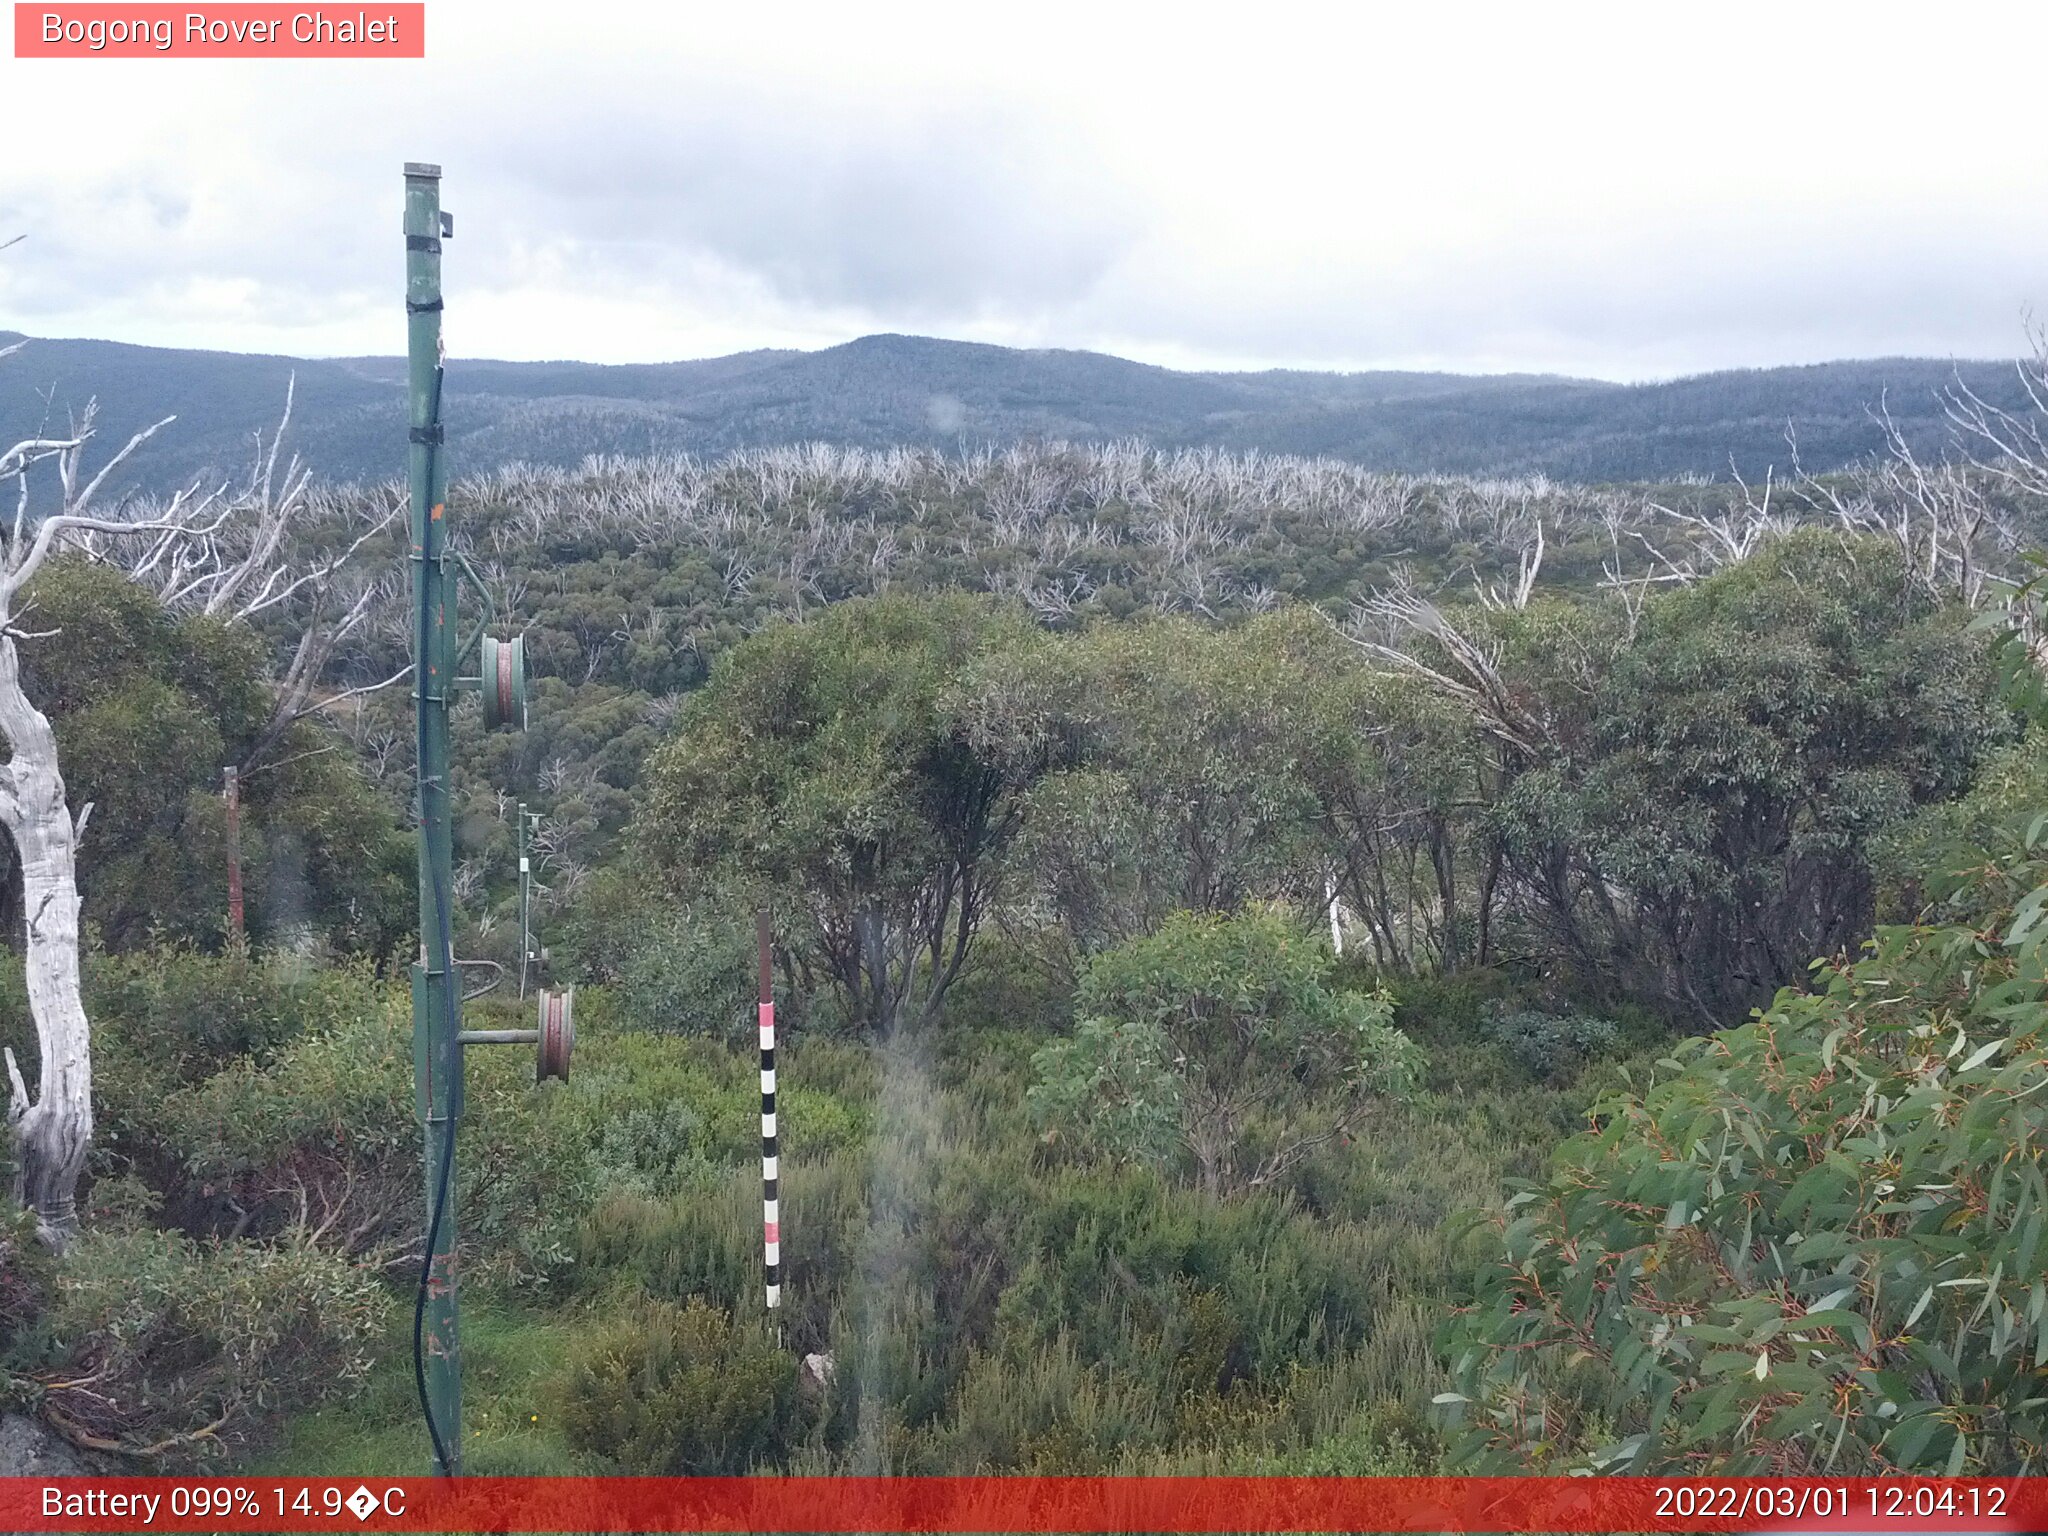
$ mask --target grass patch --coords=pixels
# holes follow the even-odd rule
[[[553,1384],[575,1339],[594,1321],[587,1306],[563,1303],[543,1309],[486,1295],[464,1299],[462,1318],[464,1471],[478,1475],[569,1475],[602,1473],[605,1463],[570,1449],[554,1406]],[[411,1309],[396,1320],[362,1394],[291,1421],[283,1439],[246,1469],[249,1474],[304,1477],[417,1476],[432,1472],[432,1451],[416,1394],[411,1355]]]

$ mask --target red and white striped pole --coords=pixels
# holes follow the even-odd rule
[[[770,917],[766,909],[757,912],[758,968],[758,1009],[760,1062],[765,1289],[766,1307],[772,1311],[779,1307],[780,1278],[779,1185],[774,1006],[772,1001]]]

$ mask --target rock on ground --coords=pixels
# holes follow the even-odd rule
[[[94,1475],[99,1469],[88,1462],[83,1455],[38,1420],[17,1414],[0,1414],[0,1477],[54,1477]]]

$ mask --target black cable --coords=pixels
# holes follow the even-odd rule
[[[413,1339],[413,1359],[417,1394],[442,1475],[452,1475],[452,1465],[428,1396],[425,1373],[424,1321],[434,1249],[447,1204],[454,1147],[455,1118],[451,1112],[445,1123],[440,1176],[431,1213],[420,1279],[416,1293]]]
[[[442,1476],[453,1474],[453,1465],[431,1404],[426,1383],[424,1325],[436,1244],[445,1216],[451,1183],[455,1139],[457,1083],[451,1090],[449,1111],[445,1119],[439,1175],[432,1203],[415,1303],[413,1357],[416,1390]],[[435,907],[435,938],[440,960],[449,1034],[452,1039],[460,1023],[452,980],[453,966],[449,894],[442,887],[431,847],[426,850]],[[416,683],[424,702],[428,673],[427,658],[432,639],[430,614],[421,601],[415,658]],[[423,837],[427,787],[424,773],[427,741],[426,709],[417,710],[416,776],[419,780]],[[437,440],[427,440],[425,491],[430,498],[433,493]],[[437,365],[429,425],[439,427],[443,369]],[[425,555],[423,534],[421,583],[423,587]]]

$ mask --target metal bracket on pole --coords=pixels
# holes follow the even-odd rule
[[[486,970],[491,973],[490,978],[480,985],[462,993],[461,1000],[465,1003],[481,997],[494,990],[502,981],[505,967],[502,963],[487,959],[457,959],[453,962],[459,970],[470,968]],[[457,1039],[466,1043],[466,1032],[460,1032]]]
[[[464,1030],[458,1037],[463,1045],[527,1044],[536,1046],[536,1082],[552,1078],[567,1081],[574,1042],[573,1003],[574,989],[553,990],[544,988],[538,994],[539,1017],[537,1028]]]

